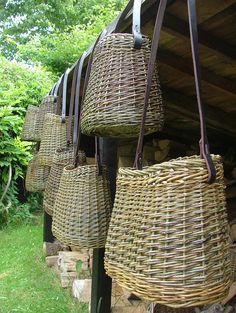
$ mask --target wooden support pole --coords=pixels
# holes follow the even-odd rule
[[[51,216],[44,211],[44,218],[43,235],[43,240],[44,242],[48,242],[53,243],[55,239],[55,238],[52,233],[52,216]]]
[[[100,249],[93,249],[93,263],[92,280],[91,303],[91,313],[110,313],[111,309],[111,299],[112,285],[112,281],[110,277],[106,275],[104,267],[104,255],[105,249],[104,248]],[[112,200],[113,203],[115,195],[116,179],[117,155],[117,144],[116,140],[109,138],[101,138],[99,141],[100,145],[100,149],[101,159],[102,163],[108,167],[110,183],[110,187]]]

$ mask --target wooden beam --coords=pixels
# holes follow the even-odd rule
[[[201,30],[200,26],[198,29],[199,41],[200,44],[214,51],[215,54],[219,54],[232,59],[235,59],[235,50],[233,46],[214,36],[209,32]],[[163,29],[167,32],[177,37],[185,39],[189,39],[189,27],[188,23],[184,21],[169,13],[166,13],[164,19],[163,25]]]
[[[163,97],[166,104],[166,109],[167,113],[172,111],[190,119],[198,122],[199,118],[196,98],[185,95],[172,89],[170,89],[166,86],[162,86],[163,92]],[[207,126],[208,126],[228,135],[236,135],[236,128],[235,117],[217,108],[204,103],[206,120]]]
[[[224,19],[229,17],[233,15],[235,15],[236,11],[236,3],[233,3],[227,7],[211,17],[206,20],[202,23],[200,25],[201,27],[207,25],[205,26],[210,25],[211,28],[212,26],[212,24],[217,25],[221,23]]]
[[[161,62],[178,70],[189,75],[193,76],[193,64],[191,59],[183,58],[170,52],[169,51],[160,49],[158,52],[158,57],[157,57],[160,61]],[[212,85],[224,91],[225,91],[232,93],[235,97],[236,95],[236,91],[234,82],[224,77],[220,76],[209,70],[207,68],[201,67],[202,79],[204,81],[207,83]]]

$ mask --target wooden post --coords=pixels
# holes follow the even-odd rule
[[[43,240],[44,242],[48,242],[53,243],[55,239],[55,238],[52,233],[52,217],[44,211],[44,219],[43,236]]]
[[[111,278],[106,275],[104,267],[104,255],[105,249],[104,248],[100,249],[93,249],[93,264],[92,281],[91,304],[91,313],[110,313],[111,309],[111,302],[112,282]],[[103,164],[107,165],[109,172],[110,186],[111,192],[112,202],[114,202],[116,182],[117,155],[117,144],[116,140],[109,138],[99,138],[101,160]]]

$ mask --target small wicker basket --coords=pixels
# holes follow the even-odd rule
[[[55,154],[54,157],[53,162],[47,182],[44,194],[43,205],[44,209],[49,215],[53,215],[53,209],[58,190],[59,189],[60,181],[63,170],[63,168],[67,165],[72,164],[74,160],[74,149],[72,145],[71,146],[63,149],[58,149]],[[86,157],[84,152],[83,151],[79,151],[79,164],[81,165],[85,165],[86,161]]]
[[[33,106],[34,105],[29,105],[27,109],[27,110],[23,126],[21,135],[21,139],[27,141],[40,141],[40,135],[39,137],[40,131],[39,118],[39,107]]]
[[[50,170],[50,167],[46,166],[42,166],[38,164],[38,156],[36,153],[33,158],[29,163],[27,169],[25,183],[25,187],[27,191],[32,192],[40,192],[44,191],[49,174]]]
[[[100,248],[105,246],[106,239],[111,211],[111,202],[106,169],[104,167],[102,175],[98,175],[98,168],[94,165],[89,165],[79,166],[75,168],[71,165],[67,165],[63,170],[61,177],[58,193],[55,201],[53,219],[52,230],[55,237],[62,242],[68,245],[78,246],[82,248]]]
[[[42,134],[44,125],[45,114],[50,113],[55,114],[57,110],[57,104],[56,106],[57,100],[57,96],[51,95],[47,95],[47,96],[43,98],[41,105],[39,107],[38,121],[37,121],[39,137],[41,139]]]
[[[44,125],[42,134],[40,147],[38,155],[39,159],[39,164],[43,165],[52,166],[56,150],[61,148],[62,147],[66,147],[67,143],[67,131],[69,120],[68,116],[67,118],[66,116],[65,121],[66,122],[62,123],[61,116],[56,114],[47,113],[45,117]]]

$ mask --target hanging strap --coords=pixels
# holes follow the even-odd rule
[[[61,110],[62,102],[63,85],[64,77],[64,73],[61,77],[61,79],[58,86],[58,90],[57,95],[58,95],[57,100],[57,107],[56,114],[59,115]]]
[[[76,86],[77,74],[79,66],[80,58],[76,63],[76,64],[74,68],[73,76],[72,80],[71,95],[70,99],[69,114],[68,126],[67,133],[67,145],[69,146],[71,143],[71,137],[72,123],[74,110],[75,98],[75,92]],[[73,142],[75,142],[74,139]]]
[[[68,78],[70,71],[71,70],[67,69],[64,75],[63,81],[63,85],[62,102],[61,118],[61,122],[64,123],[65,123],[66,119],[66,110],[67,96],[67,92]]]
[[[58,96],[58,93],[59,87],[61,83],[63,76],[62,74],[61,76],[56,84],[54,92],[55,97],[56,96]]]
[[[80,115],[82,105],[80,102],[80,98],[81,80],[83,67],[84,61],[85,60],[87,56],[87,52],[85,51],[82,55],[79,61],[79,64],[77,74],[76,86],[75,91],[76,89],[75,96],[75,114],[74,127],[73,138],[73,142],[76,143],[77,141],[78,131]]]
[[[57,83],[55,83],[52,88],[49,92],[48,95],[53,95],[55,90],[56,84]]]
[[[130,0],[125,8],[120,15],[120,16],[117,22],[114,32],[117,32],[123,22],[125,18],[128,14],[133,7],[132,17],[133,15],[132,22],[132,31],[134,38],[134,48],[136,49],[140,49],[142,44],[141,24],[141,10],[142,0]]]
[[[211,183],[215,180],[216,176],[216,170],[209,151],[209,145],[207,136],[204,107],[202,100],[201,74],[198,45],[197,17],[196,12],[196,4],[195,0],[188,0],[188,13],[190,33],[192,56],[194,70],[195,84],[197,98],[199,115],[200,119],[201,138],[199,143],[200,147],[200,151],[201,157],[205,160],[208,171],[208,182]]]
[[[88,84],[91,69],[93,56],[95,48],[99,41],[103,39],[107,33],[107,29],[104,29],[100,34],[94,44],[87,67],[86,74],[84,82],[83,90],[83,94],[82,101],[80,107],[80,111],[78,117],[77,137],[76,144],[75,153],[74,164],[76,168],[78,166],[79,158],[79,153],[81,134],[81,118],[82,106],[86,91]],[[97,137],[95,137],[95,157],[97,162],[96,163],[98,167],[98,173],[100,176],[101,170],[101,164],[99,154],[99,141]],[[81,75],[79,77],[79,71],[77,81],[79,80],[80,82],[81,78]],[[76,88],[76,93],[80,94],[79,93],[79,89]],[[82,73],[82,67],[81,69],[81,73]]]
[[[147,80],[145,92],[145,97],[143,111],[141,124],[139,137],[137,146],[135,159],[134,166],[137,169],[142,169],[142,153],[143,145],[144,131],[145,123],[150,92],[151,91],[152,79],[155,67],[157,52],[160,36],[161,29],[165,11],[167,2],[167,0],[160,0],[158,11],[155,24],[151,50],[148,67]]]

